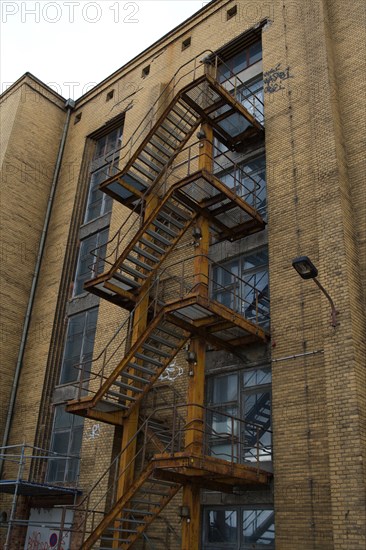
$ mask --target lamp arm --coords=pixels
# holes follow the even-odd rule
[[[332,320],[331,325],[334,327],[338,326],[337,325],[337,321],[336,319],[337,315],[337,311],[335,307],[335,305],[332,299],[326,290],[316,277],[313,279],[316,284],[327,298],[331,306],[331,312]]]

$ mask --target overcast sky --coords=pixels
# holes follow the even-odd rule
[[[1,18],[1,93],[26,72],[30,72],[64,96],[76,99],[151,44],[209,2],[204,0],[99,0],[95,1],[83,0],[0,0]]]

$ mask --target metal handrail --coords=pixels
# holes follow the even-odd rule
[[[166,451],[170,454],[184,448],[184,440],[188,432],[196,432],[201,439],[203,455],[208,456],[214,455],[210,449],[208,437],[213,435],[218,437],[222,442],[224,437],[231,444],[232,450],[228,457],[232,463],[238,463],[238,455],[236,449],[239,440],[235,437],[235,432],[242,434],[243,430],[239,430],[235,427],[241,425],[249,426],[259,433],[263,428],[260,424],[248,422],[241,418],[230,415],[214,408],[194,403],[186,403],[173,406],[160,407],[148,417],[129,440],[124,447],[80,502],[76,505],[67,508],[84,511],[84,516],[79,524],[72,530],[86,534],[86,526],[89,517],[93,518],[90,532],[93,531],[95,516],[104,516],[107,512],[103,505],[111,495],[109,510],[116,504],[116,488],[120,479],[131,466],[141,459],[141,463],[137,472],[136,477],[143,472],[150,462],[147,458],[146,450],[153,444],[159,454]],[[155,418],[157,414],[163,414],[170,413],[168,418],[173,419],[171,441],[166,444],[165,451],[154,443],[154,436],[148,437],[149,422]],[[206,421],[209,413],[219,414],[230,421],[230,429],[225,432],[218,432]],[[116,473],[122,457],[143,433],[143,441],[142,445],[128,462],[123,471]],[[201,418],[195,418],[182,426],[180,418],[187,415],[179,415],[175,414],[179,409],[187,410],[190,406],[202,411]],[[250,448],[256,448],[257,470],[259,474],[261,458],[261,451],[271,449],[269,445],[261,446],[260,438],[257,434],[256,444]],[[100,494],[97,490],[105,479],[110,479],[105,490]],[[95,490],[98,494],[98,498],[91,509],[92,494]],[[266,433],[272,434],[272,430],[267,429]],[[197,426],[197,421],[200,421],[201,428]],[[174,425],[178,418],[178,426]],[[97,509],[101,505],[103,509]]]
[[[90,254],[97,259],[89,266],[94,277],[98,276],[100,263],[109,265],[111,268],[117,260],[120,254],[120,246],[131,232],[136,225],[138,226],[135,233],[139,230],[143,223],[142,218],[143,209],[142,202],[151,192],[153,188],[149,188],[143,195],[140,203],[130,213],[122,225],[108,242],[90,251]],[[243,199],[255,209],[257,206],[257,193],[261,188],[258,182],[239,163],[235,162],[225,153],[220,153],[220,157],[216,157],[212,159],[213,165],[213,173],[220,179],[220,174],[228,170],[232,171],[231,178],[233,181],[233,186],[229,187],[223,182],[222,182],[234,195]],[[190,175],[197,170],[196,165],[193,163],[208,154],[203,155],[199,152],[192,154],[192,151],[196,148],[199,141],[195,141],[194,143],[187,146],[180,151],[179,155],[184,155],[188,157],[182,161],[175,164],[165,176],[163,180],[159,180],[159,184],[155,190],[155,195],[160,196],[160,191],[163,196],[168,188],[175,184],[167,182],[171,179],[181,180]],[[253,185],[252,189],[243,183],[243,180],[250,180]],[[139,216],[130,224],[131,219],[133,215]],[[175,173],[178,169],[183,172],[176,176]],[[111,244],[114,243],[114,247],[110,249]],[[107,261],[109,257],[113,260]],[[184,187],[181,191],[184,193]],[[104,252],[103,256],[100,252]]]
[[[126,319],[118,328],[101,352],[93,360],[82,361],[73,367],[80,371],[80,377],[68,385],[78,388],[78,397],[81,397],[82,391],[86,391],[90,394],[96,394],[99,389],[108,378],[106,371],[110,362],[128,341],[130,333],[128,329],[132,320],[136,323],[141,319],[136,317],[136,311],[138,307],[146,297],[150,297],[149,307],[156,315],[166,304],[166,288],[169,283],[170,291],[176,299],[178,295],[181,300],[190,293],[196,293],[202,285],[207,286],[207,298],[214,301],[212,284],[213,278],[213,269],[217,267],[228,274],[232,280],[230,287],[214,282],[216,295],[221,291],[231,294],[233,307],[225,306],[235,311],[245,312],[245,306],[255,310],[255,320],[258,325],[260,318],[262,323],[269,323],[269,312],[259,309],[260,301],[265,300],[269,308],[269,298],[261,293],[255,286],[234,274],[223,266],[204,255],[193,255],[183,260],[177,261],[165,267],[144,292],[134,308],[129,314]],[[209,263],[209,273],[192,273],[191,269],[194,259],[200,256]],[[108,356],[108,351],[121,333],[124,337]],[[88,387],[91,381],[100,379],[100,387],[92,389]],[[102,363],[97,372],[93,372],[92,366],[97,364],[101,359]],[[240,288],[248,288],[247,296],[241,295]],[[255,302],[246,298],[249,294],[255,296]],[[178,285],[177,292],[172,292],[174,283]],[[176,274],[176,266],[180,266],[180,274]],[[90,377],[85,377],[86,369]]]
[[[164,87],[162,91],[149,110],[144,118],[131,135],[129,139],[125,144],[109,153],[105,158],[106,164],[104,165],[108,168],[116,153],[126,149],[126,153],[120,156],[120,161],[125,159],[128,155],[131,156],[132,149],[142,136],[152,127],[154,114],[157,119],[158,111],[164,112],[166,103],[174,97],[179,83],[188,75],[193,74],[193,81],[196,77],[198,67],[206,66],[211,66],[214,70],[214,78],[220,86],[225,82],[230,83],[233,87],[236,99],[237,91],[241,89],[247,89],[251,96],[255,95],[250,89],[231,69],[222,58],[209,49],[206,49],[195,56],[179,67],[169,82]],[[221,82],[217,80],[219,67],[224,67],[229,71],[230,77]],[[193,68],[182,74],[179,73],[186,67],[193,63]],[[259,111],[262,117],[264,112],[260,112],[254,103],[252,103],[253,108]],[[158,106],[162,97],[168,98]],[[259,97],[257,100],[263,107],[264,105]],[[234,78],[234,85],[230,82]],[[99,169],[104,167],[102,164]],[[204,54],[205,58],[201,59]]]

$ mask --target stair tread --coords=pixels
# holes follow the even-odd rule
[[[113,382],[113,386],[114,385],[118,387],[133,391],[137,393],[142,393],[143,390],[142,389],[137,387],[130,384],[124,383],[117,380]]]
[[[143,238],[140,238],[139,242],[143,243],[144,245],[149,247],[157,252],[161,254],[165,254],[165,250],[154,243],[142,237]]]
[[[143,154],[143,152],[141,152],[138,157],[138,161],[139,160],[154,170],[157,174],[161,172],[162,169],[163,168],[156,165]]]
[[[139,247],[140,246],[135,245],[133,249],[134,252],[145,257],[151,261],[155,262],[159,262],[160,260],[160,258],[158,258],[147,252],[146,251],[146,250]]]
[[[125,263],[121,263],[123,264],[119,267],[120,270],[128,273],[139,278],[146,279],[147,277],[147,275],[131,267],[132,266],[125,265]]]
[[[172,348],[176,348],[176,343],[175,343],[153,334],[154,335],[149,335],[149,338],[146,340],[152,339],[150,340],[156,341],[168,347]]]
[[[144,384],[151,382],[147,379],[142,377],[137,376],[137,375],[122,371],[120,374],[120,376],[126,378],[139,382],[146,383]],[[114,382],[117,383],[117,381]]]
[[[129,254],[126,259],[142,268],[147,270],[148,271],[152,271],[153,269],[153,267],[143,262],[137,258],[134,257]]]
[[[142,348],[147,350],[150,351],[151,351],[157,355],[168,358],[171,357],[171,354],[160,349],[150,345],[145,342],[142,346]]]
[[[142,360],[157,366],[159,367],[163,365],[164,364],[160,361],[154,358],[140,352],[137,352],[133,355],[137,358],[142,359]]]
[[[138,364],[130,361],[128,364],[128,366],[138,371],[144,372],[150,375],[152,375],[156,374],[156,371],[154,370],[149,369]]]
[[[152,230],[149,229],[145,231],[147,234],[156,240],[162,243],[167,246],[171,246],[172,245],[172,241],[169,240],[164,237],[160,234]]]
[[[155,173],[155,174],[152,173],[147,170],[136,161],[135,161],[132,166],[134,170],[136,170],[140,173],[142,174],[152,182],[155,180],[160,171]]]
[[[121,282],[127,286],[129,286],[132,288],[138,288],[142,285],[136,281],[129,278],[125,276],[121,273],[116,272],[114,273],[113,274],[112,279],[114,278]]]
[[[169,222],[170,224],[174,225],[180,229],[183,229],[184,227],[184,223],[183,223],[170,215],[169,213],[162,211],[159,212],[159,217],[161,217],[165,220]]]
[[[152,224],[156,227],[160,229],[172,237],[175,238],[180,234],[170,228],[168,226],[161,222],[157,219],[156,219],[152,221]]]
[[[167,158],[167,163],[174,151],[175,150],[173,146],[168,143],[169,144],[167,144],[170,149],[171,150],[168,149],[162,144],[157,140],[153,139],[159,136],[154,136],[150,139],[149,143],[158,149],[164,154],[165,154]]]

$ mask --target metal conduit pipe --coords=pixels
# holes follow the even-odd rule
[[[35,268],[32,280],[29,298],[26,311],[19,349],[10,398],[5,427],[2,444],[3,447],[7,446],[12,420],[22,365],[30,322],[32,311],[40,270],[48,229],[55,194],[60,171],[71,114],[75,104],[74,100],[68,99],[64,105],[67,110],[67,114],[63,129],[51,186],[45,217],[38,250]],[[4,459],[0,458],[0,478],[2,474]]]

